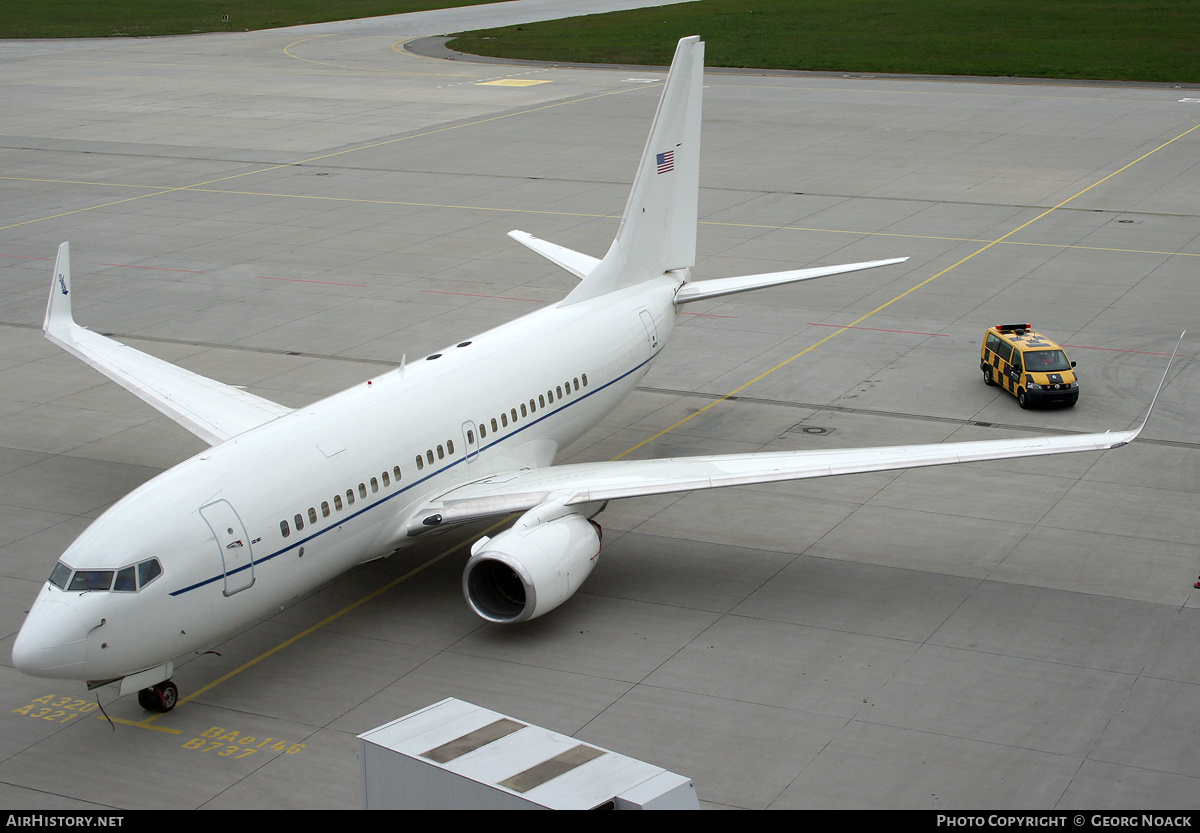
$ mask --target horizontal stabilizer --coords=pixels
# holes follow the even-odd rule
[[[115,341],[76,324],[72,315],[69,243],[63,243],[59,248],[43,330],[48,339],[91,366],[212,446],[289,413],[291,409],[242,390],[199,375]]]
[[[680,288],[674,301],[678,305],[758,289],[905,262],[908,258],[903,257],[874,261],[813,268],[692,282],[687,283]]]
[[[520,230],[514,230],[509,232],[508,236],[582,280],[593,270],[600,261],[596,258],[540,239]]]

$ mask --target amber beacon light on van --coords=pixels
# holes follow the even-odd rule
[[[1078,400],[1079,392],[1078,380],[1074,370],[1076,363],[1069,360],[1061,346],[1045,336],[1033,330],[1029,323],[995,325],[987,330],[981,350],[980,368],[986,385],[997,385],[1016,396],[1021,408],[1029,408],[1036,404],[1059,404],[1072,408]]]

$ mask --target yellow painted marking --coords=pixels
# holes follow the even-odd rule
[[[144,728],[169,734],[177,735],[182,734],[181,730],[153,725],[153,721],[164,715],[160,713],[156,713],[140,721],[134,721],[121,718],[111,718],[114,723],[140,728]],[[104,715],[98,714],[95,717],[101,720],[105,720]]]
[[[613,214],[476,205],[429,203],[399,200],[378,199],[212,188],[189,186],[178,188],[167,186],[9,176],[0,176],[0,181],[4,180],[151,190],[161,194],[174,190],[187,190],[195,192],[271,198],[404,206],[472,211],[516,213],[574,217],[618,219]],[[997,242],[979,238],[799,226],[700,220],[700,226],[735,227],[859,236],[975,243]],[[1003,240],[1002,245],[1015,246],[1046,247],[1077,250],[1131,253],[1178,257],[1200,257],[1200,252],[1185,252],[1165,250],[1148,250],[1117,247],[1085,246],[1081,244]]]
[[[363,597],[301,632],[279,644],[189,695],[179,700],[180,705],[191,701],[228,680],[337,620],[465,547],[471,545],[479,537],[490,534],[511,520],[513,516],[508,516],[485,530],[479,535],[459,543]],[[133,725],[143,726],[163,715],[153,715],[142,722]]]
[[[418,133],[319,155],[286,163],[282,163],[187,185],[164,189],[124,199],[53,214],[15,223],[0,227],[3,230],[121,204],[127,202],[175,192],[201,189],[205,186],[234,179],[312,163],[344,155],[455,130],[479,125],[545,110],[609,96],[636,91],[645,88],[633,87],[585,96],[485,118],[466,123],[431,129]]]
[[[389,74],[412,76],[445,77],[461,77],[461,75],[446,73],[415,72],[395,69],[384,69],[335,63],[304,58],[290,52],[293,47],[321,38],[330,37],[335,33],[327,33],[307,37],[289,43],[283,50],[284,54],[293,59],[315,65],[360,72],[371,72]],[[395,44],[392,45],[394,51]]]
[[[518,87],[526,87],[549,83],[553,83],[549,80],[519,79],[501,79],[497,80],[480,82],[476,85],[485,86]]]
[[[837,330],[824,338],[748,381],[726,394],[623,452],[612,459],[619,459],[639,449],[720,403],[725,401],[789,364],[796,359],[822,346],[831,340],[947,273],[1014,235],[1041,219],[1181,138],[1200,128],[1197,124],[1071,196],[1000,237],[986,244],[960,260]]]

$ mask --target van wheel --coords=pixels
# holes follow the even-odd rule
[[[990,386],[996,385],[992,378],[990,366],[985,365],[981,367],[985,385]]]
[[[1032,406],[1024,389],[1019,389],[1017,395],[1018,403],[1022,409],[1028,409]]]

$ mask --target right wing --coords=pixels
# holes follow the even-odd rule
[[[47,338],[105,375],[212,446],[292,411],[288,408],[240,389],[199,375],[88,330],[75,323],[71,309],[69,244],[64,242],[59,247],[43,329]]]

